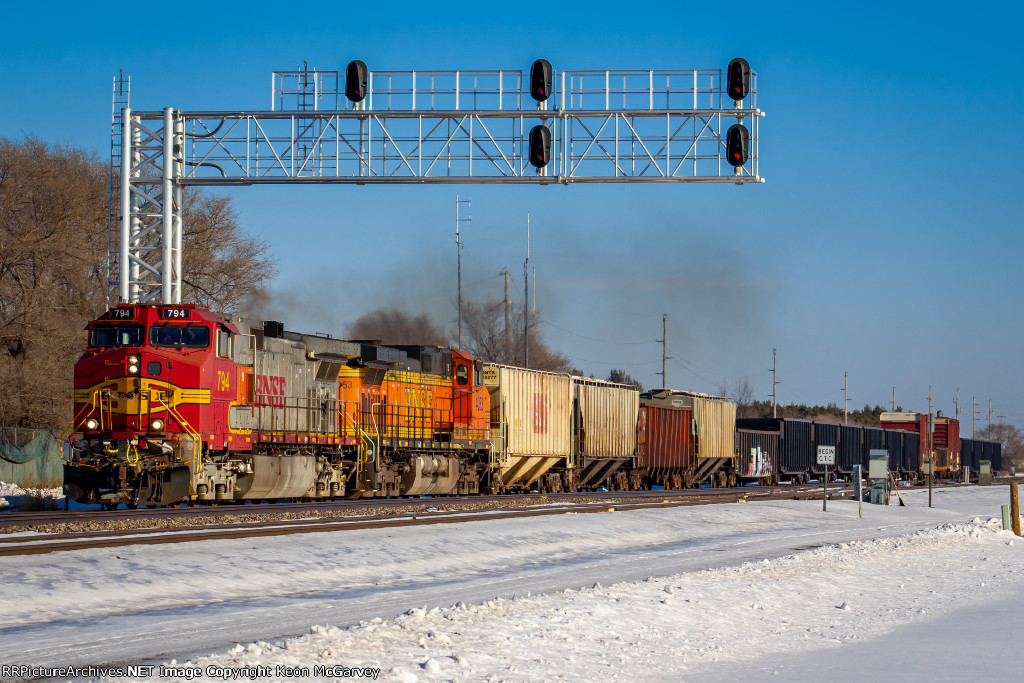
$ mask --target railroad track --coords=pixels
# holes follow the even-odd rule
[[[326,512],[322,506],[312,509],[306,504],[302,511],[313,516],[295,519],[270,519],[250,521],[233,521],[225,507],[224,521],[200,524],[185,524],[171,527],[140,526],[136,528],[54,533],[11,534],[0,537],[0,556],[39,554],[69,550],[254,537],[450,523],[574,513],[604,513],[625,510],[647,509],[757,500],[812,498],[821,496],[821,488],[811,485],[796,487],[766,487],[739,489],[710,489],[666,492],[662,491],[627,492],[586,496],[582,494],[556,494],[476,499],[460,498],[455,501],[487,504],[515,502],[524,503],[512,507],[453,509],[451,498],[384,501],[346,501],[348,514],[341,516],[315,516]],[[129,512],[133,518],[167,517],[169,512],[195,513],[195,508],[164,508]],[[251,513],[247,508],[268,507],[263,513],[270,516],[291,505],[269,505],[265,506],[235,506],[237,512]],[[126,518],[125,512],[109,511],[76,511],[100,515],[94,519]],[[834,484],[829,487],[831,497],[838,497],[850,488],[844,485]],[[30,516],[38,525],[42,514],[49,521],[55,513],[12,513]],[[391,513],[370,512],[386,502],[393,504]]]
[[[788,492],[797,495],[807,490],[821,490],[820,483],[797,486],[750,487],[713,489],[655,490],[616,492],[531,493],[496,496],[455,496],[424,498],[401,498],[250,504],[223,501],[218,505],[197,505],[193,507],[171,507],[106,510],[93,510],[9,512],[0,515],[0,534],[5,528],[77,521],[88,522],[100,522],[108,520],[190,517],[232,517],[240,515],[295,513],[314,515],[320,511],[343,512],[369,509],[466,505],[484,505],[496,503],[521,504],[540,501],[580,500],[590,498],[605,500],[688,497],[727,498],[740,494],[749,497],[765,492],[777,493]]]

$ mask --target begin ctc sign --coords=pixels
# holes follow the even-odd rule
[[[817,446],[817,464],[822,465],[835,465],[835,458],[836,446]]]

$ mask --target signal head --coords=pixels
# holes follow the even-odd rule
[[[747,162],[749,154],[749,131],[743,124],[734,124],[728,130],[726,136],[727,159],[728,163],[735,167],[741,167]]]
[[[353,102],[361,102],[366,96],[367,91],[368,71],[366,64],[360,60],[353,60],[347,65],[346,72],[345,92],[348,99]]]
[[[532,165],[537,168],[542,168],[548,164],[550,159],[551,134],[550,129],[542,125],[538,124],[532,128],[529,134],[529,160]]]
[[[736,58],[730,61],[727,71],[726,90],[729,97],[735,101],[742,101],[749,94],[751,73],[749,63],[744,58]]]
[[[545,101],[550,97],[552,89],[553,74],[552,65],[548,60],[542,59],[538,59],[532,64],[530,72],[530,94],[537,102],[541,102]]]

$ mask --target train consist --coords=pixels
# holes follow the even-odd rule
[[[88,348],[75,366],[71,457],[65,465],[65,490],[71,499],[110,507],[223,501],[472,494],[534,490],[550,492],[602,487],[625,489],[798,479],[815,473],[802,449],[830,438],[855,459],[856,437],[839,426],[779,419],[737,428],[734,403],[725,398],[667,390],[642,395],[633,386],[482,362],[459,350],[435,346],[385,346],[287,331],[281,322],[221,316],[195,305],[119,305],[88,325]],[[897,472],[919,470],[924,446],[914,440],[920,420],[879,431],[885,444],[900,435]],[[953,470],[959,461],[960,437],[954,428],[947,429],[945,468]]]

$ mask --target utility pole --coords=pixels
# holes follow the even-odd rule
[[[460,222],[471,222],[471,215],[464,218],[460,218],[460,205],[464,203],[471,207],[471,199],[464,200],[460,200],[457,194],[456,201],[456,240],[458,256],[458,339],[457,343],[459,348],[462,348],[461,340],[462,326],[462,303],[461,280],[461,259],[462,245],[460,237]]]
[[[932,484],[934,477],[935,460],[934,437],[934,420],[932,412],[932,388],[930,385],[929,390],[929,412],[928,416],[929,422],[929,460],[928,475],[929,497],[929,508],[932,508]]]
[[[844,371],[844,424],[848,424],[848,383],[847,381],[848,373]]]
[[[529,294],[529,255],[530,233],[530,215],[528,211],[527,222],[527,246],[526,259],[524,265],[524,345],[524,367],[529,369],[529,303],[530,299]]]
[[[667,360],[667,314],[663,314],[663,337],[662,341],[663,351],[663,365],[662,370],[663,386],[663,390],[667,388],[667,376],[666,372]]]
[[[663,347],[663,365],[661,373],[654,373],[659,374],[663,377],[663,391],[667,386],[667,372],[666,368],[667,364],[667,360],[673,358],[668,356],[667,355],[667,314],[663,314],[663,339],[654,341],[662,343]]]
[[[991,433],[992,415],[993,412],[992,407],[992,401],[990,398],[989,402],[988,417],[988,424],[989,430]]]
[[[777,387],[778,383],[777,378],[777,350],[773,348],[773,367],[771,370],[773,376],[772,381],[773,416],[773,418],[777,418]]]
[[[957,388],[955,395],[955,418],[959,421],[960,412],[959,399],[959,388]]]
[[[513,360],[511,356],[511,349],[510,336],[511,332],[510,317],[510,275],[508,269],[504,269],[505,289],[505,327],[504,329],[506,361],[511,363]]]
[[[895,388],[893,385],[892,390],[892,409],[894,413],[896,409],[895,394]]]
[[[976,397],[972,397],[973,408],[972,411],[972,440],[975,436],[976,432],[977,404]]]

